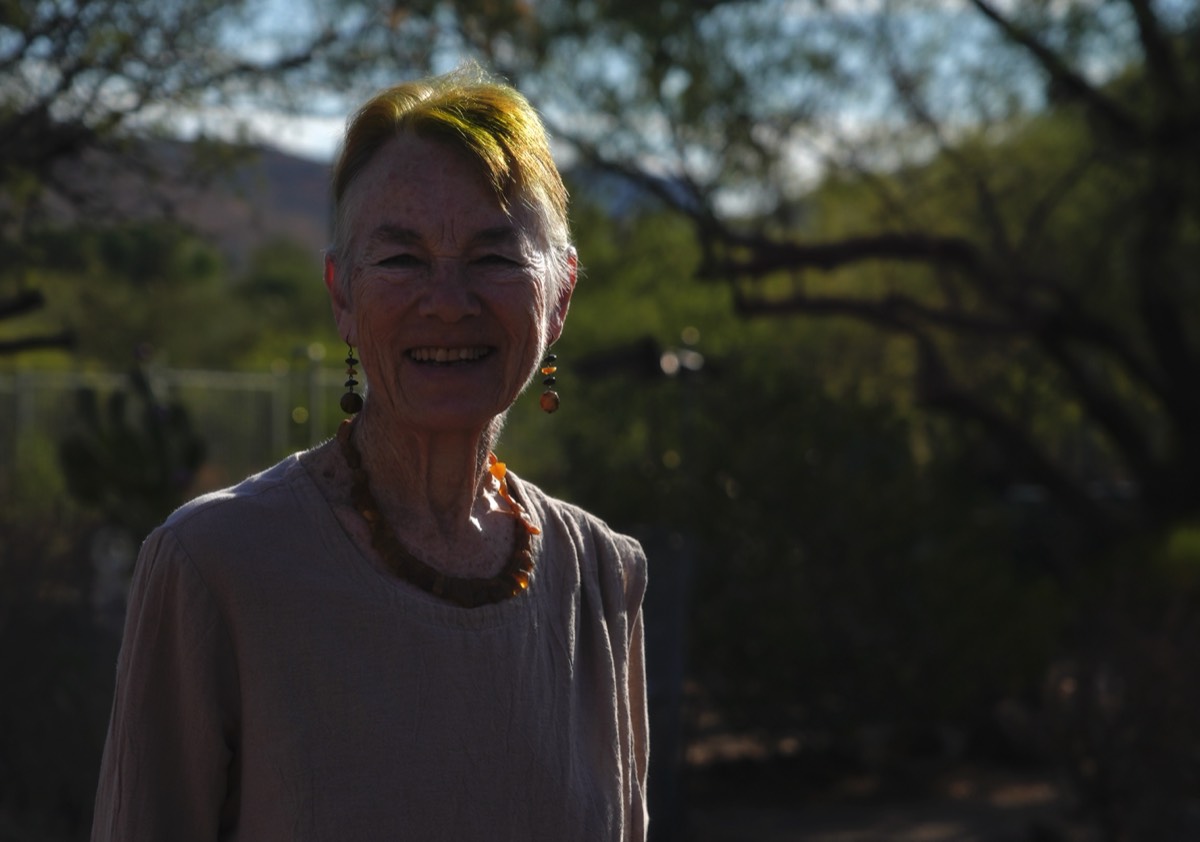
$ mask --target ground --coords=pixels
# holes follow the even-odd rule
[[[1051,834],[1062,818],[1061,800],[1057,787],[1040,776],[1013,772],[997,773],[965,768],[925,792],[878,792],[869,779],[847,780],[841,788],[814,793],[797,790],[791,796],[774,786],[756,794],[752,785],[711,779],[693,783],[686,810],[685,834],[679,838],[688,842],[888,842],[1032,842],[1066,837]]]
[[[870,771],[828,767],[820,772],[799,753],[791,756],[698,757],[693,750],[684,769],[681,788],[682,815],[675,832],[651,834],[660,842],[1090,842],[1091,837],[1066,821],[1070,811],[1060,787],[1044,768],[954,761]]]

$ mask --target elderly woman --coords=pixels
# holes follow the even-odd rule
[[[350,121],[334,175],[335,237],[323,267],[338,330],[353,347],[345,408],[356,413],[333,439],[227,489],[187,503],[149,537],[137,562],[96,806],[92,840],[625,840],[645,838],[647,739],[641,607],[646,561],[637,543],[504,470],[492,454],[505,414],[539,369],[562,329],[577,272],[566,219],[566,194],[537,115],[517,91],[472,71],[386,89],[366,104]],[[371,387],[363,401],[353,366],[360,365]]]

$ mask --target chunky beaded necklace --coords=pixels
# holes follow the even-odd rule
[[[456,577],[442,573],[416,557],[399,541],[388,524],[370,490],[368,477],[359,452],[352,440],[352,422],[348,419],[342,422],[337,435],[345,460],[352,474],[351,498],[354,506],[368,524],[372,546],[386,564],[399,578],[452,603],[469,608],[502,601],[519,595],[529,587],[534,564],[531,548],[531,537],[541,532],[528,518],[523,508],[511,494],[507,483],[505,465],[489,453],[489,471],[499,484],[499,493],[508,505],[515,520],[515,538],[513,551],[503,569],[495,576],[486,578]]]

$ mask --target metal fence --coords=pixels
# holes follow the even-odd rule
[[[340,370],[314,364],[270,372],[244,372],[156,369],[146,371],[157,403],[178,403],[186,410],[194,432],[204,440],[207,455],[196,492],[217,488],[269,465],[286,454],[315,444],[332,434],[342,416],[337,402],[345,375]],[[35,460],[55,459],[58,443],[82,426],[78,398],[81,390],[93,390],[103,407],[113,393],[130,388],[129,374],[89,371],[22,371],[0,375],[0,499],[21,494],[21,478]]]

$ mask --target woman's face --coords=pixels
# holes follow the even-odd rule
[[[546,345],[558,337],[570,295],[570,285],[558,300],[548,301],[547,255],[535,247],[525,219],[504,213],[479,164],[465,152],[437,141],[405,134],[387,143],[360,173],[344,195],[349,238],[340,263],[327,258],[325,273],[339,330],[356,348],[370,386],[369,412],[386,412],[410,427],[432,431],[482,429],[512,404],[536,367]]]

